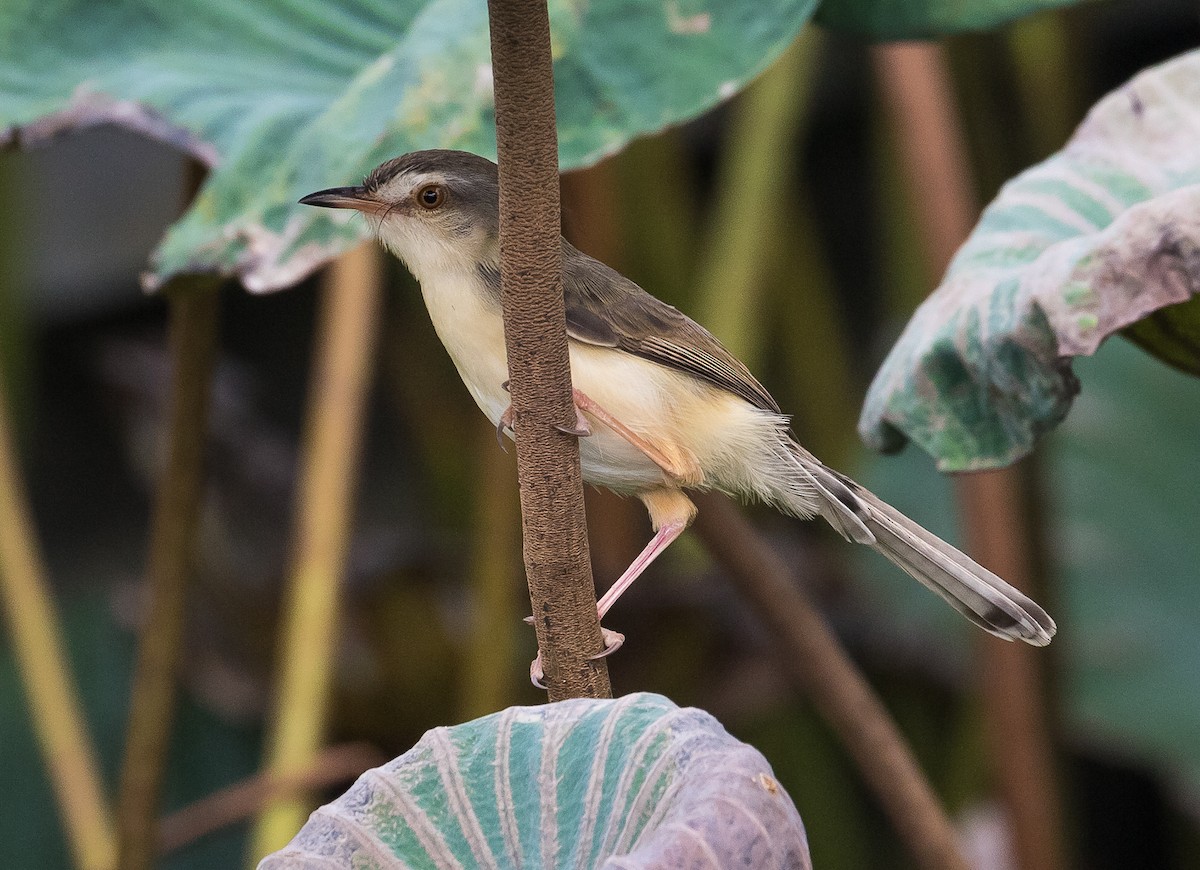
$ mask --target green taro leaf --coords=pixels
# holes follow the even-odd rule
[[[420,148],[454,147],[494,157],[494,125],[486,0],[108,0],[13,0],[0,18],[0,144],[34,145],[61,133],[100,123],[116,123],[173,144],[213,168],[189,211],[169,231],[153,256],[146,283],[151,290],[180,273],[207,272],[238,276],[252,292],[286,287],[367,235],[364,221],[295,205],[298,198],[317,189],[354,183],[382,160]],[[632,138],[688,119],[738,91],[789,44],[810,15],[816,0],[589,0],[550,0],[562,168],[581,167],[623,147]]]
[[[1081,0],[823,0],[814,19],[824,27],[881,40],[911,39],[993,28],[1040,10],[1057,8],[1077,3]]]
[[[1200,308],[1194,300],[1200,285],[1200,51],[1193,51],[1142,73],[1097,104],[1062,151],[1009,182],[983,214],[980,223],[953,260],[941,285],[918,309],[873,381],[858,425],[863,438],[876,449],[897,449],[908,437],[934,456],[942,470],[967,470],[1006,465],[1031,451],[1035,438],[1061,422],[1078,390],[1070,359],[1093,353],[1110,334],[1130,329],[1132,338],[1178,367],[1200,374]]]
[[[614,700],[579,699],[532,707],[514,707],[458,726],[431,730],[408,752],[384,766],[368,771],[339,799],[317,810],[289,845],[260,862],[259,869],[353,867],[458,870],[463,867],[634,870],[692,867],[750,867],[762,870],[810,870],[811,863],[801,818],[760,752],[730,736],[712,716],[693,708],[680,709],[662,696],[641,693]]]

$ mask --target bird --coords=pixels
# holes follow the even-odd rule
[[[698,511],[686,492],[713,490],[766,504],[797,518],[823,517],[844,539],[871,547],[942,598],[974,624],[997,637],[1045,647],[1056,632],[1055,621],[1031,599],[846,476],[828,467],[798,443],[780,406],[749,370],[701,325],[608,266],[582,252],[562,238],[562,278],[572,383],[583,480],[641,500],[649,513],[654,537],[597,602],[601,619],[647,567],[689,526]],[[329,188],[302,197],[300,204],[361,212],[383,246],[402,261],[418,283],[432,323],[471,396],[498,432],[514,438],[501,307],[498,166],[487,158],[464,151],[438,149],[412,152],[381,163],[357,186]],[[621,634],[603,628],[606,655],[623,642]],[[537,683],[539,658],[531,670]]]

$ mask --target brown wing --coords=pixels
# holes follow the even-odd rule
[[[598,346],[614,348],[698,377],[739,396],[756,407],[781,414],[780,407],[753,375],[704,328],[673,307],[662,302],[614,270],[580,252],[564,241],[563,280],[568,335],[575,340]]]

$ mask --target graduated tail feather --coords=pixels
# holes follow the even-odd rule
[[[967,618],[991,634],[1009,640],[1019,639],[1035,646],[1047,646],[1056,631],[1056,624],[1039,605],[997,576],[846,477],[827,467],[794,442],[791,451],[804,476],[820,495],[819,513],[847,539],[871,546],[924,585],[939,595]],[[797,507],[799,515],[811,514],[811,509],[802,510]]]

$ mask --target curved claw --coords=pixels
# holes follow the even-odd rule
[[[605,646],[604,650],[588,658],[592,661],[602,659],[617,651],[623,644],[625,640],[624,634],[601,627],[602,635]],[[544,673],[540,649],[537,655],[530,665],[530,680],[535,687],[545,690]],[[531,622],[533,617],[529,617],[524,621]]]
[[[590,657],[593,661],[607,657],[621,648],[625,640],[625,634],[601,627],[602,636],[605,646],[604,650],[597,654]]]
[[[592,431],[590,425],[584,416],[582,411],[576,406],[576,422],[574,426],[570,426],[563,424],[556,424],[554,428],[563,433],[577,437],[586,437],[591,435]]]
[[[507,453],[507,447],[504,440],[504,432],[506,429],[514,431],[513,426],[513,416],[511,404],[501,416],[496,427],[496,435],[499,445],[503,451]]]
[[[530,669],[530,679],[532,684],[537,688],[544,690],[547,688],[543,682],[544,674],[541,658],[540,649],[535,659],[531,662]]]

